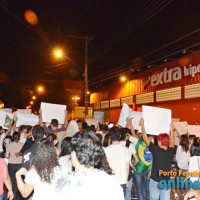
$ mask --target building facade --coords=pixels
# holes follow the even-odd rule
[[[113,83],[95,91],[90,96],[90,103],[93,107],[95,111],[104,111],[104,120],[108,119],[114,123],[117,123],[123,103],[127,103],[133,110],[142,111],[142,105],[147,105],[171,109],[173,118],[178,118],[182,121],[188,121],[189,124],[193,124],[197,121],[200,121],[200,52],[194,53],[179,59],[145,71],[130,78],[125,83],[117,82]]]

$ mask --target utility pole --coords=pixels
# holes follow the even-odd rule
[[[85,91],[84,89],[85,99],[85,117],[87,117],[88,113],[88,102],[89,104],[88,97],[88,93],[87,95],[88,89],[88,45],[89,41],[94,39],[93,37],[83,36],[69,35],[68,37],[74,38],[81,39],[85,41],[85,66],[84,79]]]

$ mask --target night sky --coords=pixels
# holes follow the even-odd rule
[[[30,96],[35,93],[35,88],[40,84],[46,86],[46,92],[40,100],[44,100],[62,104],[64,96],[62,94],[63,80],[67,79],[78,80],[82,79],[81,73],[69,61],[55,59],[52,55],[52,49],[58,46],[64,49],[66,55],[80,66],[84,68],[84,41],[68,37],[71,35],[86,36],[87,35],[96,39],[89,41],[89,77],[90,83],[96,77],[108,71],[134,61],[140,58],[142,63],[148,61],[142,56],[148,53],[200,28],[200,0],[130,0],[68,0],[29,0],[25,1],[17,0],[1,0],[0,7],[0,99],[4,101],[5,106],[25,107],[30,100]],[[150,60],[196,43],[200,42],[200,30],[186,38],[149,56],[147,60]],[[24,18],[24,14],[26,10],[31,10],[35,12],[38,18],[38,24],[34,26],[30,25]]]

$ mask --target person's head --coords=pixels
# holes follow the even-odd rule
[[[72,146],[72,150],[71,157],[72,163],[75,168],[76,171],[78,171],[82,168],[90,168],[99,165],[99,164],[102,160],[103,154],[103,150],[95,134],[91,132],[77,132],[72,138],[71,142]]]
[[[32,133],[33,126],[32,128],[32,126],[28,126],[27,129],[27,133]]]
[[[7,145],[13,141],[13,137],[11,136],[6,136],[3,141],[3,145],[2,143],[3,149],[4,154],[6,151]]]
[[[104,125],[103,132],[105,134],[109,134],[109,132],[108,125],[106,125],[105,127]]]
[[[88,126],[86,122],[83,122],[82,125],[83,130],[86,130]]]
[[[36,125],[33,127],[32,134],[33,138],[35,143],[39,143],[43,141],[44,135],[44,130],[40,125]]]
[[[110,130],[109,128],[109,132],[110,138],[112,142],[119,141],[120,137],[120,131],[119,127],[116,126],[112,127]]]
[[[57,159],[56,150],[53,144],[53,143],[48,140],[44,140],[40,145],[37,150],[35,163],[35,167],[38,174],[39,175],[42,182],[51,183],[51,180],[55,177],[54,170],[55,167],[59,166],[58,160]]]
[[[3,130],[2,126],[0,126],[0,135],[3,134],[4,131]]]
[[[163,148],[168,148],[169,146],[170,138],[168,134],[166,133],[161,133],[163,134],[159,134],[158,139],[158,146],[161,148],[165,147]]]
[[[58,120],[57,119],[53,119],[52,118],[51,123],[50,125],[52,130],[57,130],[58,126]]]
[[[21,125],[19,128],[19,133],[26,133],[27,131],[27,126],[25,125]]]
[[[82,129],[82,121],[80,120],[75,121],[77,122],[79,130],[81,131]]]
[[[199,142],[194,142],[191,146],[190,150],[190,154],[191,158],[193,156],[200,156],[200,146]]]
[[[110,144],[110,135],[108,134],[104,136],[103,145],[103,147],[108,147]]]
[[[126,142],[129,138],[130,133],[130,129],[126,128],[122,128],[120,134],[120,140],[123,141],[124,139]]]
[[[100,124],[99,129],[101,131],[103,131],[103,127],[104,128],[102,124]]]
[[[185,135],[181,135],[180,142],[181,148],[182,146],[183,151],[187,152],[189,149],[189,138]]]
[[[19,142],[20,138],[20,134],[18,132],[14,132],[13,135],[13,141],[15,142]]]
[[[71,137],[67,137],[63,139],[61,146],[61,150],[60,157],[67,155],[70,155],[72,151],[71,142]]]
[[[57,137],[54,133],[50,133],[47,137],[51,143],[52,142],[55,146],[56,145],[58,141],[57,142]]]
[[[196,137],[195,135],[189,135],[189,140],[190,144],[193,144],[194,140]]]
[[[97,133],[96,136],[97,136],[100,143],[102,146],[102,141],[103,139],[101,134],[99,133]]]
[[[96,130],[95,125],[91,125],[91,127],[90,127],[92,132],[94,132],[95,134]]]

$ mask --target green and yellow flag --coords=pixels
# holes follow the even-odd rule
[[[138,166],[134,167],[134,171],[138,173],[140,173],[151,170],[152,168],[153,159],[152,154],[149,149],[145,142],[143,140],[139,140],[136,146],[136,150],[139,160]]]
[[[8,115],[6,115],[5,122],[4,126],[7,128],[9,128],[10,124],[12,120]]]

